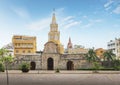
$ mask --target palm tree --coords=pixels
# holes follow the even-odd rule
[[[1,50],[0,48],[0,61],[2,61],[4,63],[6,72],[7,80],[7,85],[9,85],[9,81],[8,72],[8,66],[13,60],[12,56],[8,54],[8,51],[7,50],[2,48]]]
[[[113,61],[114,60],[116,56],[112,51],[113,50],[109,50],[103,53],[104,59],[104,61]]]
[[[114,60],[116,56],[112,51],[113,50],[107,50],[107,51],[103,53],[104,59],[104,61],[107,61],[109,66],[110,66],[110,62]]]
[[[88,62],[92,64],[93,67],[94,62],[98,61],[98,58],[94,50],[93,49],[89,49],[88,53],[85,55],[85,57],[88,61]]]
[[[94,62],[98,60],[98,58],[94,50],[93,49],[89,49],[88,53],[85,55],[86,59],[90,62]]]

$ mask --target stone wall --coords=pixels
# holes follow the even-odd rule
[[[35,69],[39,69],[46,70],[48,69],[48,59],[51,58],[53,59],[53,70],[57,69],[66,70],[67,70],[67,64],[70,60],[73,64],[73,70],[76,70],[82,68],[87,68],[89,67],[89,63],[86,61],[84,56],[86,55],[82,54],[66,54],[52,53],[43,53],[42,56],[39,54],[20,55],[16,56],[15,60],[11,67],[11,69],[19,69],[19,65],[23,62],[29,62],[27,63],[35,62],[36,66]]]
[[[11,70],[12,69],[19,69],[19,66],[24,62],[29,62],[27,63],[35,62],[36,66],[35,69],[42,69],[41,62],[42,58],[41,60],[41,55],[39,54],[27,54],[25,55],[17,55],[15,58],[13,63],[9,66]],[[11,65],[12,65],[12,66],[11,67]]]
[[[48,64],[47,60],[48,62],[48,58],[52,58],[54,63],[53,64],[54,68],[53,66],[53,69],[57,69],[59,64],[60,56],[58,53],[43,53],[42,56],[42,70],[47,70],[48,66],[47,64]]]
[[[62,69],[67,70],[67,65],[68,61],[72,61],[73,63],[73,70],[76,70],[82,68],[88,68],[88,62],[85,60],[84,55],[85,54],[63,54],[65,55],[61,55],[60,59],[59,68]]]
[[[73,65],[73,70],[76,70],[82,68],[88,68],[89,66],[88,62],[85,60],[84,55],[85,54],[64,54],[60,55],[62,54],[59,54],[55,53],[57,54],[53,53],[44,53],[42,56],[42,70],[47,70],[48,68],[48,61],[47,63],[48,59],[48,58],[52,58],[54,63],[53,67],[54,65],[53,69],[56,69],[67,70],[67,63],[68,61],[72,61],[74,66]]]

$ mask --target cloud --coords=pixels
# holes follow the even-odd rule
[[[79,21],[75,19],[75,16],[68,16],[62,19],[64,20],[60,22],[60,26],[65,29],[68,29],[69,27],[69,29],[74,26],[81,25],[79,24],[83,21]]]
[[[87,18],[86,14],[85,16],[84,14],[83,18]]]
[[[106,8],[110,6],[114,1],[110,0],[105,4],[104,5],[105,9]]]
[[[82,26],[82,28],[90,28],[92,26],[97,24],[98,23],[102,22],[102,20],[101,19],[98,19],[94,20],[89,20],[89,23]]]
[[[13,7],[11,8],[14,13],[15,13],[19,16],[23,18],[29,18],[30,16],[28,12],[25,8],[21,8]]]
[[[112,8],[111,7],[111,6],[108,7],[104,9],[107,11]]]
[[[40,30],[44,29],[49,28],[50,22],[51,22],[51,18],[49,17],[47,18],[41,19],[37,21],[33,21],[33,22],[27,25],[27,28],[34,30]]]
[[[65,29],[71,28],[73,26],[80,24],[80,22],[76,21],[74,21],[64,26]]]
[[[106,11],[110,10],[110,14],[114,13],[115,14],[120,14],[120,1],[118,0],[116,0],[112,1],[114,0],[109,0],[105,5],[104,3],[104,7]]]
[[[120,14],[120,5],[116,7],[113,11],[113,13],[118,14]]]
[[[65,20],[62,21],[67,21],[73,19],[75,17],[71,16],[69,16],[63,19]]]

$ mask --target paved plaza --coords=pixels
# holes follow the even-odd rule
[[[120,85],[120,76],[119,72],[110,72],[112,71],[106,72],[106,71],[98,73],[99,74],[93,73],[90,71],[61,71],[60,73],[56,73],[53,71],[39,71],[39,73],[38,75],[38,71],[31,71],[28,73],[21,73],[21,71],[9,71],[9,78],[10,84],[8,85]],[[0,85],[6,85],[6,77],[5,73],[0,73]]]

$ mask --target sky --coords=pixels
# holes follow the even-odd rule
[[[58,25],[59,25],[60,37],[61,42],[64,46],[64,48],[66,48],[68,41],[69,37],[71,37],[71,40],[74,46],[75,44],[79,45],[83,45],[86,48],[102,48],[107,49],[107,42],[116,38],[120,38],[120,0],[0,0],[0,48],[9,43],[12,42],[12,36],[15,35],[21,35],[36,36],[37,38],[37,50],[43,50],[44,46],[44,45],[48,40],[48,33],[50,29],[50,24],[52,19],[53,9],[55,8],[56,17]]]

